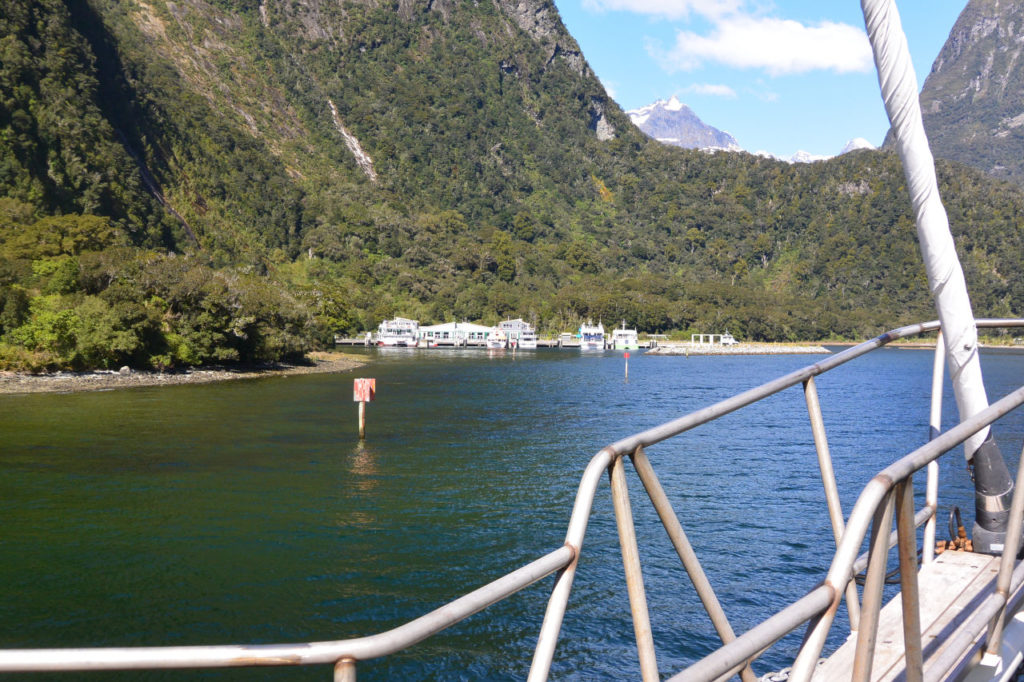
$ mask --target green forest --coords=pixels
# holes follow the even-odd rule
[[[0,22],[0,369],[35,371],[120,367],[166,370],[201,365],[293,360],[332,343],[335,334],[356,334],[398,314],[428,323],[524,317],[545,333],[573,330],[585,317],[626,323],[651,333],[729,330],[743,340],[789,341],[864,338],[900,324],[934,318],[899,159],[887,151],[859,151],[824,162],[791,165],[742,153],[709,154],[668,147],[644,137],[605,93],[547,0],[534,0],[551,20],[540,27],[519,24],[512,0],[489,3],[265,3],[241,0],[133,3],[110,0],[7,0]],[[957,163],[939,162],[941,189],[978,316],[1010,316],[1024,309],[1022,190]],[[373,175],[360,166],[343,129],[372,160]],[[598,120],[616,131],[610,140],[596,134]]]

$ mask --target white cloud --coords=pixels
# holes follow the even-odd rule
[[[582,7],[592,11],[624,11],[673,19],[686,19],[692,14],[710,18],[716,18],[735,13],[745,4],[743,0],[582,0]]]
[[[870,71],[873,65],[871,50],[864,31],[851,25],[825,21],[815,25],[803,25],[798,21],[737,15],[724,18],[717,22],[714,31],[708,36],[682,31],[677,34],[675,47],[666,54],[653,54],[669,71],[697,69],[705,62],[715,62],[737,68],[763,69],[773,76],[817,70],[831,70],[841,73]]]
[[[684,89],[684,92],[693,94],[713,96],[729,98],[736,98],[737,94],[731,87],[721,84],[694,84]]]

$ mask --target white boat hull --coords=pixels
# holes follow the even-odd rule
[[[387,347],[391,348],[404,347],[414,347],[418,344],[415,340],[397,339],[380,339],[377,343],[378,347]]]

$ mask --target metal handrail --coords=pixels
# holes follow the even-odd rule
[[[330,664],[345,660],[356,661],[376,658],[397,652],[425,639],[544,578],[578,560],[576,553],[570,546],[563,546],[534,561],[423,616],[385,632],[354,639],[287,644],[155,647],[128,647],[0,650],[0,672],[22,672],[196,668]]]
[[[992,405],[987,409],[953,428],[884,469],[867,484],[857,501],[824,583],[807,594],[778,615],[794,610],[802,617],[784,620],[786,630],[776,626],[747,638],[769,623],[772,618],[670,679],[677,682],[713,679],[726,672],[739,660],[745,660],[757,653],[765,646],[776,641],[812,618],[818,619],[806,640],[799,657],[791,675],[791,679],[800,679],[808,660],[812,671],[824,644],[824,638],[835,614],[843,587],[853,577],[857,553],[878,510],[888,503],[896,484],[909,479],[913,473],[961,443],[974,432],[993,422],[1024,403],[1024,386]],[[829,594],[829,602],[822,603],[822,594]]]
[[[864,490],[839,537],[838,548],[824,584],[736,639],[683,533],[646,458],[644,449],[799,384],[812,391],[814,377],[897,340],[940,330],[937,321],[901,327],[784,376],[697,411],[613,443],[596,453],[583,472],[567,529],[564,545],[528,564],[421,617],[386,632],[360,638],[292,644],[0,650],[0,672],[238,667],[247,666],[334,664],[336,682],[354,680],[357,662],[395,653],[429,637],[556,572],[528,679],[547,679],[597,489],[605,470],[610,474],[643,670],[645,679],[656,679],[657,671],[639,570],[627,493],[621,466],[624,456],[630,456],[725,645],[672,680],[706,680],[740,672],[744,679],[752,679],[748,663],[790,632],[811,620],[813,625],[798,656],[794,679],[810,679],[808,661],[817,659],[845,589],[855,573],[872,563],[868,580],[878,582],[878,557],[899,543],[903,554],[907,529],[934,522],[936,507],[931,489],[931,474],[925,507],[914,513],[912,495],[902,492],[901,524],[894,534],[884,520],[876,522],[871,552],[856,556],[873,519],[892,507],[894,487],[970,436],[1024,402],[1023,387],[945,433],[938,436],[935,402],[932,411],[933,440],[885,469]],[[1000,592],[986,603],[982,629],[1001,616],[1007,600],[1005,584],[1011,595],[1024,580],[1024,570],[1000,581]],[[976,321],[978,328],[1024,327],[1024,320],[994,319]],[[820,420],[816,391],[807,399],[812,423]],[[827,444],[815,425],[816,446],[827,455]],[[868,618],[877,617],[873,604]],[[823,482],[829,484],[823,463]]]
[[[815,377],[896,340],[941,330],[938,320],[897,328],[821,361],[709,406],[616,442],[602,449],[590,461],[582,479],[565,541],[580,551],[596,487],[602,472],[621,458],[745,407],[793,386],[810,381]],[[575,572],[575,564],[560,572],[549,601],[530,672],[529,681],[538,682],[547,678]],[[791,629],[777,632],[771,626],[765,630],[759,627],[744,655],[713,675],[705,674],[680,679],[704,680],[735,671],[793,629],[806,622],[806,618],[793,624]],[[958,427],[962,431],[965,424],[979,424],[960,440],[935,455],[941,454],[1004,414],[990,409],[980,415],[993,415],[989,421],[979,422],[980,414]],[[976,326],[984,328],[1023,327],[1024,319],[976,319]],[[934,519],[936,507],[926,502],[926,507],[914,517],[915,528]],[[837,600],[854,575],[850,571],[845,580],[832,582],[826,589],[833,590],[829,600]],[[738,649],[744,636],[718,650],[727,654]],[[632,573],[627,565],[627,583],[642,581],[636,568]],[[896,538],[885,532],[886,550],[895,544]],[[820,652],[829,627],[825,627],[815,658]],[[821,598],[821,589],[812,592],[807,598]],[[857,549],[864,538],[866,525],[853,551]],[[724,618],[724,614],[711,613],[712,620]],[[705,605],[714,600],[712,591],[710,600],[701,593]],[[861,569],[868,563],[866,557],[857,563]],[[833,617],[838,606],[837,602],[830,606]],[[634,627],[639,631],[646,625],[635,622]],[[1006,408],[1007,412],[1022,403],[1017,402]],[[941,388],[941,382],[933,382],[933,389]],[[937,476],[933,474],[928,477],[937,485]],[[933,404],[931,416],[935,420],[937,413]],[[934,492],[930,489],[927,498],[934,498]],[[651,656],[641,651],[642,658]],[[790,615],[797,610],[782,612]],[[766,640],[765,633],[773,633]]]
[[[1024,388],[1021,388],[900,460],[878,474],[867,486],[856,504],[825,582],[832,595],[832,604],[812,616],[819,618],[809,632],[791,674],[791,679],[809,679],[823,647],[825,638],[837,608],[840,588],[847,583],[855,571],[853,556],[861,544],[872,521],[883,529],[890,526],[884,517],[877,519],[879,513],[890,506],[892,493],[897,484],[907,484],[915,471],[933,463],[936,458],[963,442],[972,434],[1024,403]],[[712,679],[730,668],[737,656],[752,656],[763,644],[756,642],[744,648],[738,643],[726,646],[672,679],[677,680],[695,680]],[[1020,585],[1016,580],[1010,586],[1009,569],[1017,547],[1008,540],[1000,581],[1003,605],[1007,594]],[[870,674],[871,652],[864,651],[857,657],[864,669],[855,674],[855,678],[866,677]],[[916,591],[916,574],[912,571],[902,571],[904,594],[909,586]],[[1002,320],[983,320],[977,326],[1020,326],[1021,322]],[[865,589],[865,603],[871,595],[875,612],[880,605],[881,580],[873,587],[878,593],[876,598]],[[857,641],[866,642],[864,648],[870,647],[874,633],[861,633]],[[820,596],[820,587],[798,602],[812,602]],[[1024,496],[1015,496],[1018,516],[1024,508]],[[876,579],[884,573],[884,559],[876,570]],[[912,550],[902,549],[901,555],[905,560]],[[991,616],[977,620],[987,626]],[[772,632],[780,638],[789,632]],[[1024,468],[1024,452],[1020,465]],[[803,623],[794,623],[793,630]]]

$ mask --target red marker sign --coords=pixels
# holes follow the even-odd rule
[[[353,400],[359,403],[359,440],[365,440],[365,411],[366,403],[374,400],[375,394],[375,378],[358,378],[354,380],[353,395]]]
[[[353,400],[357,402],[370,402],[374,400],[375,394],[375,378],[358,378],[354,380],[354,387]]]

